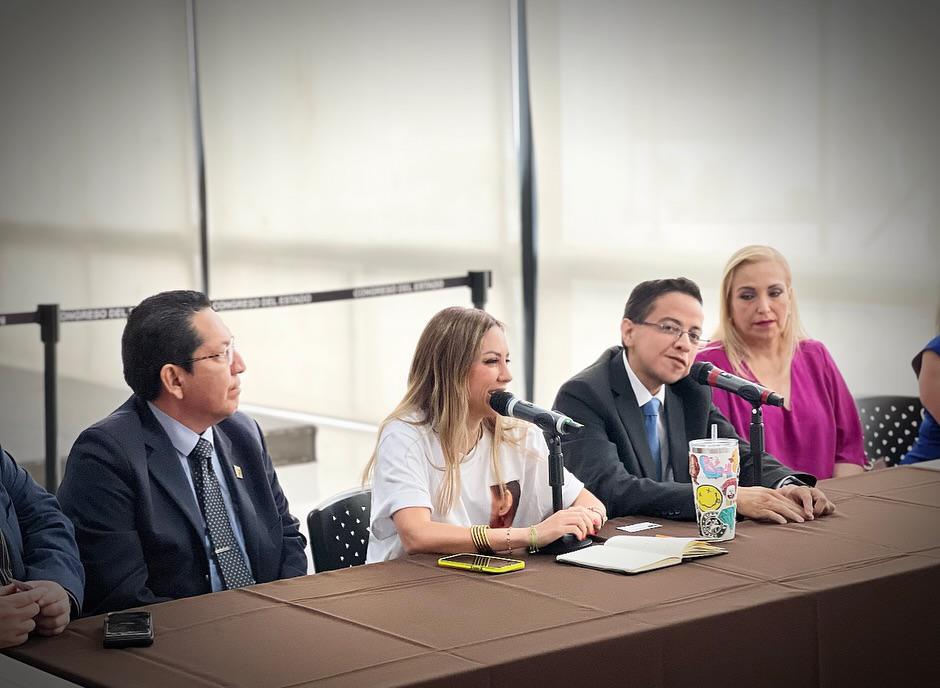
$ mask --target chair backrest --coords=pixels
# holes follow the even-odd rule
[[[864,431],[865,450],[870,462],[883,457],[887,466],[896,465],[913,444],[917,437],[922,419],[923,406],[919,398],[906,396],[878,396],[858,398],[855,400]]]
[[[371,501],[371,489],[354,488],[333,496],[309,512],[307,520],[314,569],[317,573],[364,564],[368,545]]]

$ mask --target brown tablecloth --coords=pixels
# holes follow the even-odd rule
[[[897,685],[910,679],[933,686],[940,664],[940,472],[897,468],[822,483],[839,507],[834,515],[814,522],[777,526],[741,522],[727,554],[631,577],[557,564],[550,557],[528,556],[525,570],[496,577],[439,568],[431,555],[294,579],[152,606],[157,641],[150,647],[108,651],[101,647],[101,616],[77,621],[58,639],[34,638],[8,655],[78,683],[91,686],[278,686],[422,686],[501,687],[581,685],[631,686],[724,685],[787,686]],[[664,527],[653,532],[680,536],[697,534],[695,524],[661,521]],[[610,521],[601,535],[616,535],[615,525],[642,519]]]

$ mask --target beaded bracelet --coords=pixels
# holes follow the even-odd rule
[[[530,526],[529,530],[529,534],[530,544],[528,549],[529,553],[536,553],[540,550],[537,545],[537,532],[535,526]]]
[[[607,517],[598,507],[594,506],[588,506],[587,509],[591,510],[600,516],[602,521],[602,525],[607,522]]]
[[[511,545],[510,537],[510,533],[511,529],[507,527],[506,532],[506,545],[507,553],[511,556],[513,553],[513,549]]]

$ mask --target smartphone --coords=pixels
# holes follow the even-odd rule
[[[443,557],[438,560],[438,566],[455,568],[492,574],[496,574],[519,570],[525,568],[525,562],[521,560],[474,554],[457,554]]]
[[[129,611],[125,612],[113,612],[106,614],[104,621],[104,636],[103,645],[107,648],[116,648],[140,646],[148,646],[153,643],[154,635],[151,613],[144,611]]]

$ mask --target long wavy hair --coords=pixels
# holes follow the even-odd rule
[[[406,395],[380,425],[376,446],[363,474],[363,483],[368,482],[374,469],[379,441],[386,426],[396,419],[416,425],[427,425],[439,437],[445,462],[443,469],[444,475],[439,493],[435,498],[435,504],[442,513],[449,512],[460,493],[460,466],[466,452],[479,438],[471,437],[467,425],[469,410],[469,395],[468,380],[471,367],[479,356],[484,336],[493,327],[505,329],[502,323],[484,311],[472,308],[450,307],[437,313],[426,325],[417,344],[409,373]],[[498,458],[501,442],[512,439],[507,432],[517,426],[511,419],[488,416],[483,421],[483,430],[492,436],[491,465],[501,496],[504,489]]]
[[[719,323],[713,337],[717,344],[723,345],[734,372],[739,375],[744,375],[743,362],[749,357],[749,350],[733,323],[732,314],[732,287],[737,270],[742,266],[769,260],[779,265],[785,273],[786,287],[789,293],[789,311],[787,320],[782,331],[785,355],[788,369],[800,341],[807,337],[799,316],[796,294],[792,284],[792,273],[786,258],[778,251],[770,246],[760,245],[749,245],[740,249],[733,254],[725,265],[721,281],[719,315]]]

